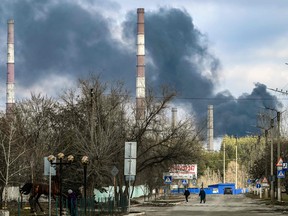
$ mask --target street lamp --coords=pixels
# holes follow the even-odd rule
[[[86,197],[87,180],[87,166],[89,162],[89,160],[88,156],[83,156],[81,160],[82,165],[83,163],[84,171],[84,209],[85,213],[84,215],[86,216],[86,199],[87,195]]]
[[[55,160],[55,156],[53,155],[49,155],[48,157],[48,161],[49,161],[51,165],[59,165],[59,182],[60,198],[59,204],[60,210],[60,216],[62,216],[62,171],[63,165],[70,164],[74,161],[74,157],[73,155],[69,155],[67,158],[67,161],[69,162],[63,162],[64,157],[65,157],[64,153],[60,152],[62,153],[58,153],[57,158],[58,156],[59,162],[52,162]]]

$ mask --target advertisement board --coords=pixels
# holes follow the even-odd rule
[[[197,164],[174,164],[169,170],[169,172],[173,179],[197,179]]]

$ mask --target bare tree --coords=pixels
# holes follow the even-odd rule
[[[56,148],[59,144],[57,138],[55,138],[58,131],[53,130],[55,129],[53,119],[57,111],[55,107],[57,103],[52,99],[41,95],[36,95],[32,94],[30,99],[26,99],[17,103],[14,111],[15,121],[16,121],[15,125],[17,132],[17,136],[19,137],[18,142],[23,145],[27,145],[27,151],[24,158],[23,163],[25,166],[28,164],[30,168],[30,172],[27,172],[28,175],[26,176],[27,180],[31,180],[33,182],[35,178],[41,180],[43,177],[43,172],[44,168],[43,163],[43,158],[54,152]]]
[[[26,145],[20,145],[19,140],[17,136],[16,123],[15,119],[13,115],[9,115],[8,117],[3,115],[0,121],[0,138],[1,158],[0,181],[0,194],[3,194],[4,189],[4,204],[7,208],[8,185],[13,185],[13,181],[17,179],[23,170],[27,169],[27,167],[21,163],[21,157],[25,154],[26,150]],[[1,205],[2,203],[2,195],[1,197]]]
[[[84,181],[80,172],[81,164],[80,158],[85,155],[89,157],[88,172],[87,176],[89,188],[88,193],[93,193],[94,188],[99,188],[113,184],[112,167],[116,166],[119,171],[117,178],[117,184],[121,189],[124,184],[124,147],[126,141],[136,141],[138,146],[137,155],[137,176],[141,177],[135,183],[140,184],[148,182],[150,178],[148,174],[152,169],[155,181],[151,181],[149,185],[160,185],[161,173],[168,170],[170,166],[176,163],[196,163],[200,160],[202,148],[199,141],[199,132],[193,121],[193,117],[182,119],[172,127],[170,116],[170,105],[176,93],[164,87],[157,93],[149,91],[146,98],[146,112],[145,119],[140,122],[135,120],[135,105],[128,92],[122,82],[109,83],[103,83],[98,76],[92,76],[87,80],[79,80],[79,86],[74,89],[67,90],[60,96],[61,100],[57,101],[50,98],[32,94],[31,98],[18,102],[14,112],[15,120],[15,132],[18,144],[27,147],[22,156],[23,165],[30,167],[29,175],[31,179],[41,179],[43,175],[43,157],[61,152],[66,155],[71,154],[75,156],[76,163],[63,173],[65,184],[81,185]],[[76,173],[80,175],[72,175],[68,178],[64,177],[72,173]],[[127,190],[119,192],[127,195]]]
[[[72,90],[68,90],[62,95],[61,112],[63,114],[62,123],[66,131],[64,136],[69,136],[71,136],[70,143],[71,151],[77,151],[79,155],[87,155],[90,160],[88,167],[88,179],[91,189],[111,185],[113,181],[111,170],[114,164],[119,169],[119,173],[117,177],[117,183],[121,188],[125,184],[123,175],[124,159],[124,147],[125,141],[136,141],[138,145],[137,172],[139,175],[157,164],[161,167],[162,171],[167,171],[170,165],[179,162],[187,162],[196,161],[199,157],[197,153],[201,150],[197,136],[198,133],[191,119],[180,120],[173,129],[171,122],[167,115],[167,111],[170,110],[169,105],[176,94],[168,90],[168,88],[162,88],[162,93],[160,97],[156,97],[154,92],[150,91],[146,99],[146,118],[140,122],[135,121],[135,107],[128,93],[124,88],[123,83],[117,82],[110,85],[106,83],[102,83],[99,77],[92,77],[88,80],[80,80],[78,89]],[[139,183],[145,181],[139,180]],[[66,137],[65,140],[70,140]]]

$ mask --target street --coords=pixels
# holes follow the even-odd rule
[[[262,200],[248,198],[243,195],[208,195],[207,200],[205,204],[200,204],[199,199],[197,195],[193,194],[190,198],[188,203],[185,202],[183,196],[183,201],[178,202],[178,204],[174,206],[170,207],[140,206],[133,206],[131,210],[139,212],[145,212],[145,215],[150,216],[186,216],[190,215],[213,216],[249,216],[253,215],[254,216],[268,216],[283,215],[288,214],[288,210],[286,213],[285,207],[277,206],[272,206],[266,205]]]

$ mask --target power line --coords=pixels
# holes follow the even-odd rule
[[[239,99],[235,98],[216,98],[200,97],[176,97],[176,99],[185,100],[207,100],[224,101],[254,101],[258,100],[263,101],[263,100],[268,101],[276,100],[275,98],[237,98]],[[277,100],[284,100],[288,100],[288,98],[277,98]],[[163,98],[161,97],[156,97],[159,98]],[[288,93],[287,94],[288,96]]]
[[[287,95],[288,95],[288,91],[286,90],[287,91],[283,91],[283,89],[279,90],[278,88],[274,89],[270,88],[266,88],[268,89],[282,94]]]

